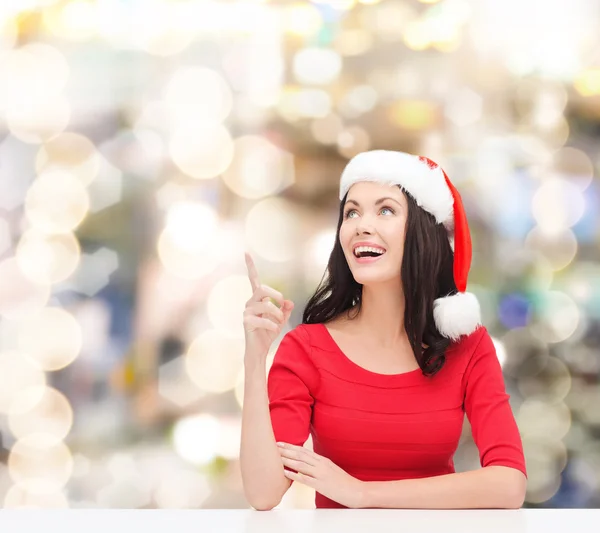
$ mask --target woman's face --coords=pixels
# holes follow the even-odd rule
[[[408,209],[406,197],[398,186],[369,182],[359,182],[350,187],[344,207],[342,224],[340,228],[340,241],[349,267],[357,283],[363,284],[381,282],[400,277],[403,254],[405,230]],[[373,258],[367,257],[360,259],[355,254],[355,249],[358,243],[370,243],[371,247],[382,249],[386,252]],[[360,255],[365,255],[363,247],[358,247]]]

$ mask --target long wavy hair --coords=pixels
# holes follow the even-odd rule
[[[441,370],[445,362],[445,353],[451,341],[441,335],[435,324],[433,314],[433,303],[436,298],[457,293],[453,275],[453,253],[444,226],[436,222],[434,216],[419,207],[411,195],[398,186],[406,196],[408,207],[403,258],[401,268],[401,279],[405,297],[404,327],[416,359],[424,376],[432,376]],[[345,257],[339,238],[347,192],[341,202],[334,246],[324,275],[314,294],[309,299],[303,312],[302,323],[310,324],[327,322],[356,305],[359,314],[362,296],[362,284],[356,282]],[[423,344],[428,346],[423,352]]]

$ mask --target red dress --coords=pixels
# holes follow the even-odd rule
[[[432,378],[424,376],[420,368],[406,373],[389,375],[372,372],[356,364],[346,357],[323,324],[301,324],[282,337],[268,375],[268,392],[271,420],[276,440],[302,446],[311,433],[315,452],[330,459],[352,476],[363,481],[385,481],[436,476],[455,472],[453,458],[461,435],[465,412],[469,420],[474,441],[478,448],[481,466],[501,465],[515,468],[527,475],[520,434],[509,403],[502,372],[491,337],[484,326],[448,346],[444,367]],[[317,492],[315,502],[317,508],[345,508],[336,502]]]

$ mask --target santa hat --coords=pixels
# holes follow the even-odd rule
[[[340,182],[340,200],[342,200],[352,185],[358,182],[369,181],[400,186],[413,197],[419,206],[434,216],[437,222],[446,228],[451,247],[454,251],[453,274],[458,293],[438,298],[434,301],[434,321],[439,332],[445,337],[456,340],[461,336],[471,334],[481,323],[479,302],[474,294],[466,292],[467,279],[472,257],[471,239],[466,216],[459,193],[450,181],[443,169],[429,158],[396,151],[374,150],[357,154],[349,161],[342,174]]]

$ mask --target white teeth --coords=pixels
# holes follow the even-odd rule
[[[359,246],[354,249],[354,255],[358,257],[360,253],[367,252],[372,252],[377,253],[381,255],[381,254],[385,253],[385,250],[377,248],[365,246]]]

